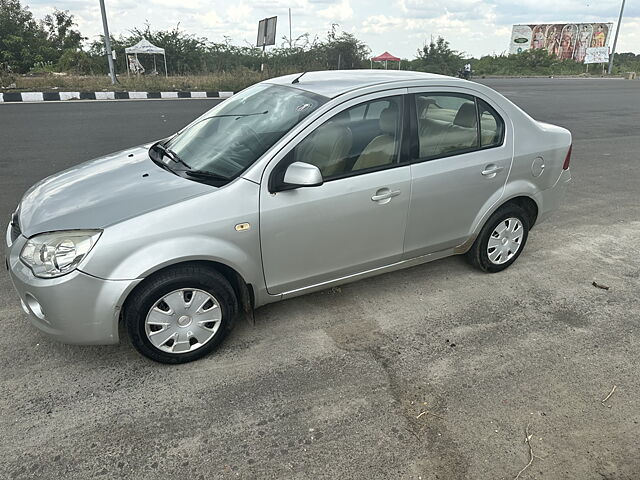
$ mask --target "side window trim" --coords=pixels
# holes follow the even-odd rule
[[[481,127],[480,108],[480,104],[479,99],[475,96],[473,96],[475,108],[476,116],[476,149],[480,150],[482,147],[482,134]]]
[[[410,92],[407,96],[409,105],[409,113],[410,117],[409,122],[409,127],[410,145],[408,155],[409,163],[417,163],[420,161],[419,150],[418,125],[416,102],[416,94]]]
[[[414,91],[407,94],[412,111],[410,121],[410,134],[411,138],[409,155],[408,157],[411,164],[416,164],[444,158],[453,157],[464,154],[496,148],[504,147],[506,138],[506,122],[500,113],[488,102],[474,94],[459,92],[433,91],[418,92]],[[418,95],[448,95],[460,97],[472,97],[474,102],[476,113],[476,127],[477,133],[476,146],[451,152],[424,157],[420,158],[419,151],[418,116],[416,103]],[[480,101],[484,102],[490,109],[502,126],[500,142],[494,145],[482,146],[482,140],[480,116]]]
[[[415,126],[417,132],[416,121],[412,112],[415,107],[412,94],[405,94],[402,98],[402,105],[403,113],[401,117],[401,132],[399,158],[398,166],[406,165],[412,163],[413,136],[414,128]]]

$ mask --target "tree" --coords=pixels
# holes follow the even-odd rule
[[[49,54],[46,50],[47,44],[47,39],[29,10],[21,5],[19,0],[0,0],[0,63],[5,64],[12,70],[18,73],[26,72],[37,62],[50,61]]]
[[[80,50],[84,39],[78,30],[74,30],[75,22],[74,17],[66,11],[55,10],[52,15],[47,15],[42,21],[37,22],[28,8],[21,5],[20,0],[0,0],[0,64],[8,65],[12,71],[19,73],[26,73],[37,63],[56,64],[66,50],[72,50],[76,52]]]
[[[410,63],[414,70],[447,75],[455,75],[463,65],[464,61],[464,57],[458,52],[450,48],[450,44],[444,38],[439,36],[435,41],[431,39],[430,43],[418,51],[416,59]]]
[[[327,41],[321,46],[326,56],[326,66],[323,68],[335,69],[339,68],[346,69],[361,68],[366,61],[370,53],[369,47],[363,42],[359,40],[352,34],[343,31],[340,35],[336,35],[334,26],[332,24],[332,28],[327,37]]]
[[[62,55],[63,51],[69,49],[76,51],[81,49],[82,43],[86,38],[78,31],[72,28],[76,25],[73,15],[66,11],[61,11],[56,8],[53,13],[45,16],[40,25],[46,34],[51,46],[57,50]]]

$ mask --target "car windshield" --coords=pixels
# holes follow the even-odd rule
[[[186,173],[211,174],[223,179],[231,179],[236,177],[249,167],[295,125],[328,100],[327,98],[295,88],[275,85],[259,84],[247,89],[221,103],[197,119],[171,139],[163,146],[190,169]]]

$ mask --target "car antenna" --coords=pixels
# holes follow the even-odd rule
[[[290,83],[295,84],[299,83],[300,78],[307,73],[306,71],[304,72],[297,77]]]

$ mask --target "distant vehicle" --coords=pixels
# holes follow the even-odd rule
[[[472,71],[471,64],[467,63],[465,66],[458,71],[458,78],[464,79],[466,80],[470,80],[472,76]]]
[[[535,121],[511,102],[486,86],[443,76],[400,71],[321,71],[281,77],[256,84],[218,105],[169,138],[90,161],[43,180],[26,192],[7,230],[7,266],[25,311],[36,327],[61,342],[88,344],[117,343],[119,322],[123,321],[135,348],[153,360],[174,364],[195,360],[214,350],[228,333],[237,316],[268,303],[457,254],[465,254],[471,264],[486,272],[499,272],[514,263],[525,246],[530,229],[558,208],[570,178],[571,133],[563,128]]]

